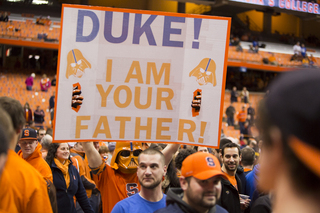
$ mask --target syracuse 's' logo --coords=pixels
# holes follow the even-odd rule
[[[73,49],[68,53],[67,58],[67,63],[66,78],[69,78],[70,75],[72,75],[76,77],[81,78],[84,73],[85,69],[90,68],[91,68],[91,64],[84,58],[80,50],[76,49]]]
[[[214,61],[210,58],[204,58],[199,64],[199,65],[194,68],[189,74],[189,77],[194,76],[197,78],[197,81],[199,85],[205,85],[208,83],[210,83],[214,85],[212,86],[216,86],[216,74],[215,76],[216,65]]]

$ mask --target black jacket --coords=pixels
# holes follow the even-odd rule
[[[56,192],[58,208],[58,213],[76,213],[76,209],[74,203],[73,196],[76,196],[76,198],[85,213],[94,213],[94,212],[90,204],[78,172],[76,168],[70,163],[68,167],[68,171],[70,176],[70,183],[68,189],[66,187],[66,183],[63,174],[60,169],[56,165],[53,160],[51,167],[52,172],[53,176],[53,182],[56,188]]]
[[[166,203],[167,206],[164,208],[155,211],[155,213],[196,213],[198,212],[192,208],[186,203],[182,200],[183,192],[184,191],[180,188],[170,188],[167,194]],[[228,213],[227,211],[220,206],[219,205],[215,205],[214,207],[210,209],[208,213]]]
[[[239,189],[239,193],[241,194],[245,194],[246,184],[246,180],[244,170],[242,166],[240,164],[237,168],[237,169],[236,173],[238,177],[241,182],[241,189]]]
[[[221,179],[222,188],[221,195],[220,199],[217,204],[218,204],[224,208],[230,213],[241,213],[240,204],[240,200],[238,190],[239,190],[240,193],[242,191],[242,187],[241,182],[237,174],[235,175],[237,182],[238,191],[229,181],[225,179]]]
[[[233,106],[229,106],[226,110],[226,112],[225,112],[227,116],[228,117],[232,117],[233,118],[236,111],[234,107]]]

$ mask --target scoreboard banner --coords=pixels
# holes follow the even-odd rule
[[[319,9],[319,4],[315,2],[304,1],[296,0],[232,0],[230,1],[245,3],[263,6],[274,7],[276,7],[282,9],[291,10],[295,11],[308,13],[315,14],[319,14],[320,10]]]
[[[171,13],[111,8],[68,5],[63,5],[56,99],[54,126],[54,142],[77,141],[133,141],[189,144],[216,147],[220,136],[226,72],[227,50],[228,49],[231,18]],[[200,108],[190,107],[193,100],[199,102]]]

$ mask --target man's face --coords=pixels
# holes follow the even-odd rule
[[[19,142],[23,155],[24,158],[26,158],[32,154],[35,150],[38,144],[38,141],[33,139],[26,139],[28,140],[23,140]]]
[[[161,161],[161,156],[158,154],[148,155],[150,154],[141,154],[139,157],[139,163],[137,171],[137,175],[140,183],[142,187],[149,189],[153,189],[160,185],[162,181],[162,179],[166,173],[166,167]]]
[[[184,178],[180,179],[181,188],[182,188],[184,192],[184,196],[183,200],[187,202],[190,206],[197,210],[207,210],[215,206],[221,194],[221,179],[219,176],[215,176],[205,180],[201,180],[193,177],[190,178],[190,182],[188,183]]]
[[[237,168],[239,164],[240,160],[239,152],[237,148],[235,147],[231,147],[233,148],[225,148],[224,151],[224,155],[222,157],[222,161],[227,171],[235,171]]]
[[[75,144],[74,148],[78,151],[84,151],[83,148],[82,144],[78,142],[78,143]]]
[[[39,132],[38,139],[41,140],[45,135],[46,131],[44,130],[39,130]]]
[[[208,148],[206,147],[200,147],[199,145],[198,150],[198,152],[204,152],[208,153]]]

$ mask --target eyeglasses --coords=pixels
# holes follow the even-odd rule
[[[120,153],[120,156],[125,157],[129,157],[131,152],[131,151],[126,150],[122,150]],[[140,150],[134,150],[133,152],[133,156],[138,157],[142,151],[143,150],[138,149]]]

